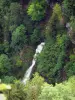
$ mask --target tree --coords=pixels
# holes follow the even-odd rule
[[[17,79],[13,76],[6,76],[2,77],[2,82],[7,84],[11,84],[15,82]]]
[[[27,12],[30,17],[31,15],[32,20],[37,21],[42,20],[40,19],[44,18],[46,9],[46,1],[45,0],[41,0],[41,1],[36,0],[34,1],[29,5],[28,10]]]
[[[64,0],[63,3],[63,11],[65,16],[69,18],[72,16],[75,16],[75,0]]]
[[[75,93],[74,89],[75,91],[75,85],[74,87],[75,81],[75,77],[73,77],[66,82],[58,84],[57,83],[55,87],[53,87],[53,86],[48,84],[44,84],[42,87],[42,90],[40,95],[38,99],[39,100],[74,100],[75,99],[75,95],[74,97]]]
[[[57,33],[59,29],[57,28],[61,27],[60,23],[59,23],[61,19],[62,15],[62,13],[61,8],[59,4],[55,4],[55,6],[54,6],[52,15],[49,20],[46,26],[45,33],[46,38],[53,37],[51,38],[56,38]]]
[[[37,70],[42,76],[48,80],[49,83],[50,81],[50,83],[54,80],[55,82],[54,78],[55,72],[53,71],[57,68],[55,68],[57,61],[60,51],[60,48],[58,44],[57,46],[57,44],[53,42],[54,41],[49,39],[49,41],[47,41],[45,46],[43,50],[39,56],[38,55],[37,62]]]
[[[38,100],[38,97],[41,92],[41,86],[43,85],[44,81],[44,80],[37,72],[36,74],[35,72],[34,77],[31,81],[27,83],[26,89],[27,95],[27,99],[25,100]]]
[[[9,95],[9,91],[5,91],[5,94],[7,98],[7,100],[38,100],[38,97],[41,92],[41,86],[43,85],[44,81],[44,79],[37,73],[35,73],[34,76],[34,78],[28,82],[27,83],[25,86],[24,84],[18,81],[14,83],[16,84],[13,84],[11,90],[10,89],[10,93]]]
[[[39,28],[35,28],[32,35],[31,36],[31,42],[34,46],[35,45],[40,42],[42,35],[41,37],[41,32]]]
[[[16,83],[12,85],[10,92],[10,95],[8,90],[4,92],[6,93],[5,94],[7,98],[7,100],[26,100],[26,93],[24,89],[25,89],[25,85],[20,82],[16,82]]]
[[[5,15],[9,12],[9,8],[11,1],[12,0],[0,0],[0,26],[2,30],[2,33],[4,37],[4,41],[8,41],[8,37],[9,33],[8,32],[8,25],[9,27],[8,23],[8,19],[10,18]]]
[[[27,41],[26,35],[25,32],[26,34],[26,29],[24,25],[19,25],[21,26],[18,26],[14,32],[12,34],[12,40],[11,45],[14,49],[15,47],[15,50],[19,50],[18,49],[20,50]]]
[[[66,62],[67,57],[68,59],[66,52],[70,42],[68,36],[66,35],[59,35],[61,36],[57,38],[56,41],[52,39],[51,41],[51,38],[48,40],[47,41],[42,52],[41,53],[37,58],[37,71],[46,79],[48,79],[46,80],[50,83],[53,83],[57,81],[57,82],[61,81],[62,77],[63,78],[59,72],[60,72],[62,68],[63,70]]]
[[[4,74],[10,71],[11,67],[11,64],[9,59],[7,55],[3,54],[1,54],[0,57],[0,70],[1,74]]]
[[[10,13],[9,14],[10,18],[9,21],[10,19],[9,24],[9,29],[12,33],[14,29],[15,30],[17,26],[18,26],[22,23],[23,17],[23,12],[22,7],[19,3],[15,2],[17,3],[11,3],[10,5],[10,9],[9,7]]]

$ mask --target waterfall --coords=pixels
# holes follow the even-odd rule
[[[46,44],[43,42],[37,46],[36,51],[33,57],[32,64],[31,65],[27,70],[22,81],[25,85],[26,83],[30,78],[31,72],[32,74],[33,67],[34,67],[36,62],[36,58],[39,53],[41,53],[42,50],[44,45]]]

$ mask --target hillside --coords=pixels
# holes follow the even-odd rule
[[[10,84],[11,88],[10,90],[5,89],[4,91],[0,89],[0,93],[5,95],[7,98],[7,100],[59,100],[74,100],[75,98],[75,85],[74,87],[75,80],[74,82],[75,76],[75,0],[0,0],[0,77],[1,81],[0,83],[6,84]],[[24,83],[21,81],[26,80]]]

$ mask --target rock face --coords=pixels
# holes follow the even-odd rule
[[[68,35],[70,38],[73,44],[75,44],[75,34],[71,26],[70,27],[70,23],[68,23],[67,22],[66,27],[68,31],[68,33],[67,31]]]

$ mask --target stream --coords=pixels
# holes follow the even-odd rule
[[[22,81],[25,85],[28,80],[29,80],[32,73],[32,71],[36,63],[36,58],[38,54],[40,54],[43,48],[43,46],[46,44],[43,42],[39,44],[36,49],[35,53],[33,57],[32,64],[31,65],[27,70]]]

